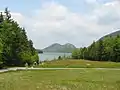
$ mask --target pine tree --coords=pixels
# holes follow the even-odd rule
[[[24,66],[25,63],[28,63],[30,65],[34,63],[35,62],[39,63],[39,59],[38,54],[33,46],[32,40],[28,40],[25,30],[25,28],[21,28],[18,23],[14,21],[11,17],[10,10],[9,12],[7,7],[5,10],[5,14],[4,19],[2,19],[2,15],[1,13],[0,20],[3,22],[0,25],[0,65],[3,64],[1,65],[12,66]]]
[[[3,16],[2,12],[0,12],[0,23],[2,23],[4,19]]]
[[[118,62],[120,61],[120,42],[117,41],[120,39],[120,37],[118,35],[115,39],[113,49],[113,56],[115,61]]]
[[[10,11],[8,11],[8,6],[6,9],[5,7],[5,12],[4,13],[6,14],[6,18],[8,21],[11,17]]]

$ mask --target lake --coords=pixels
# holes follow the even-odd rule
[[[40,61],[49,60],[57,59],[59,56],[70,56],[72,54],[70,53],[60,53],[56,52],[58,53],[54,52],[56,53],[50,52],[46,52],[39,54],[39,57]]]

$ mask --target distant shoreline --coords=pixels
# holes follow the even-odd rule
[[[53,51],[43,51],[43,53],[73,53],[71,52],[63,52],[55,51],[57,52]]]

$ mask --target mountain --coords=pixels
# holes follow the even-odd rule
[[[47,47],[42,50],[44,52],[64,52],[68,53],[66,52],[71,52],[75,49],[77,48],[73,45],[69,43],[67,43],[63,45],[56,43],[54,44],[53,44]]]
[[[102,40],[106,37],[114,37],[118,35],[120,35],[120,30],[117,31],[104,36],[101,38],[99,39]]]

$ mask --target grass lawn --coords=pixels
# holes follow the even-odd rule
[[[44,70],[26,71],[8,72],[4,73],[0,73],[0,90],[120,90],[120,70],[101,70],[89,69],[85,69],[83,70]]]
[[[120,68],[120,63],[112,62],[105,62],[95,61],[81,60],[55,60],[51,61],[47,61],[42,64],[44,65],[40,65],[36,67],[52,68]]]

